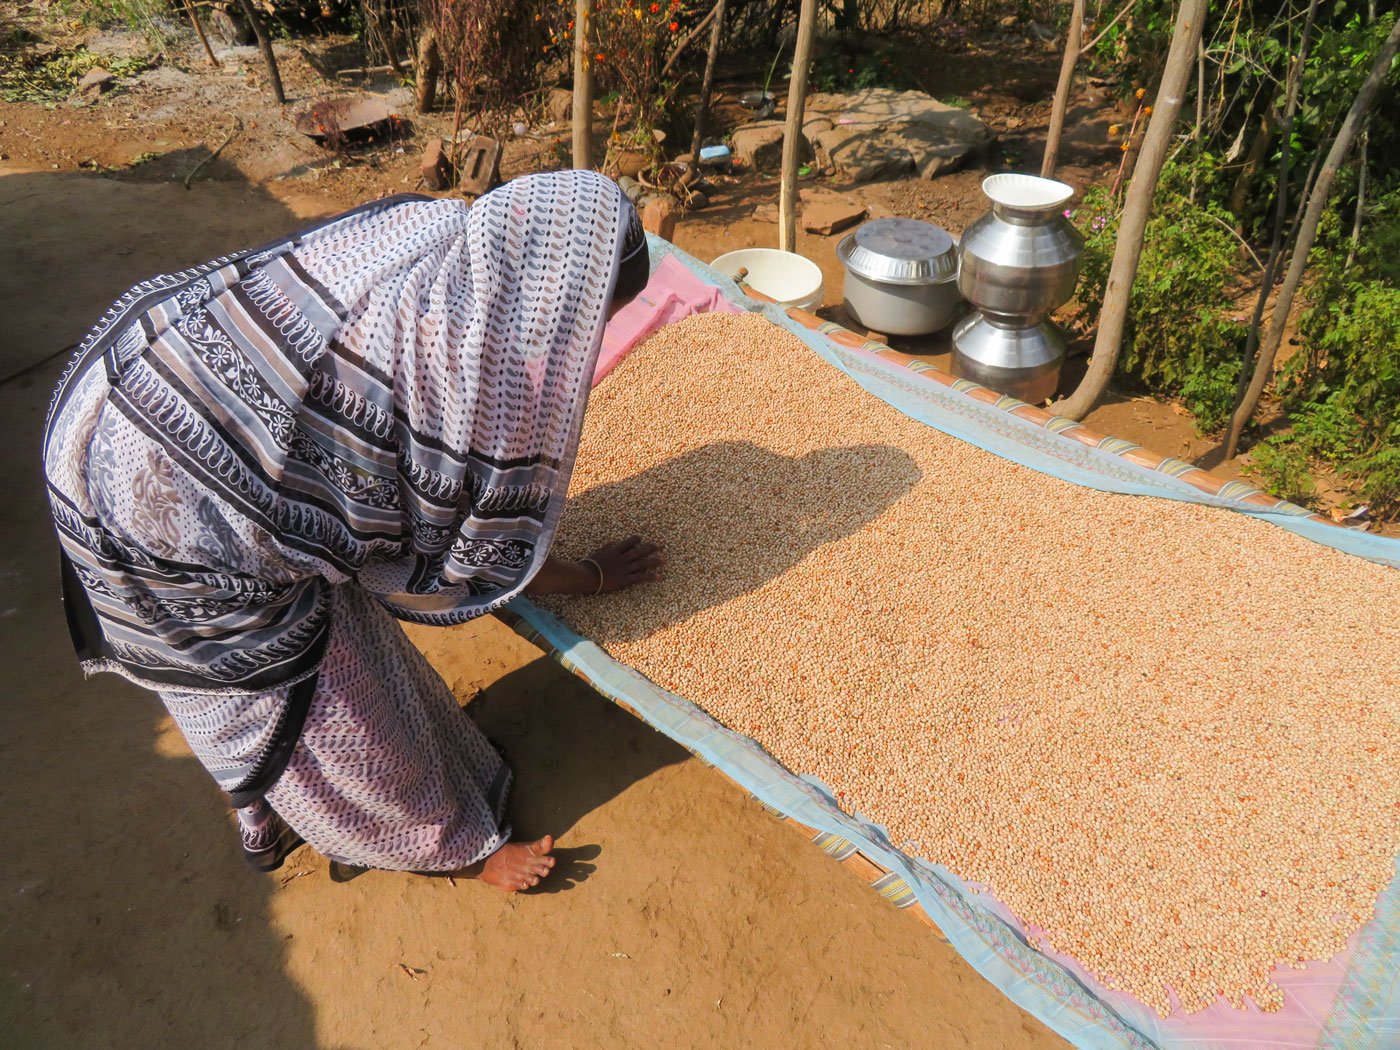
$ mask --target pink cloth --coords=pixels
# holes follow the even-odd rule
[[[743,313],[741,309],[725,298],[721,290],[698,277],[673,255],[666,255],[645,288],[607,323],[593,379],[593,386],[597,386],[636,345],[659,328],[695,314],[707,312]]]

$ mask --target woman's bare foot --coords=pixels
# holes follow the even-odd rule
[[[508,892],[516,892],[537,886],[542,878],[546,877],[554,866],[555,860],[550,854],[554,847],[553,837],[548,835],[530,843],[507,842],[486,859],[473,874],[485,882]]]

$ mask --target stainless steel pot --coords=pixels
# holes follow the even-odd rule
[[[894,218],[868,221],[839,243],[836,254],[845,268],[844,293],[846,310],[854,319],[871,330],[890,335],[926,335],[945,327],[952,319],[961,298],[957,285],[957,252],[951,236],[938,226],[912,219]]]
[[[1030,326],[1011,325],[979,312],[974,312],[958,324],[954,331],[952,369],[955,376],[973,381],[1031,404],[1039,404],[1053,397],[1057,391],[1060,369],[1065,357],[1065,345],[1059,333],[1051,323],[1045,322]]]
[[[1073,193],[1072,187],[1054,180],[1007,172],[985,178],[982,188],[992,202],[992,210],[972,224],[963,234],[959,250],[959,286],[963,296],[987,314],[1033,326],[1073,295],[1084,245],[1082,236],[1065,220],[1061,210]]]

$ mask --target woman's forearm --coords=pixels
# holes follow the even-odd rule
[[[525,589],[525,593],[542,595],[553,594],[594,594],[599,588],[598,569],[591,564],[582,562],[572,562],[549,555],[543,565]]]

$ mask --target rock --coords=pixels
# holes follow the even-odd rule
[[[867,210],[865,206],[844,195],[829,190],[827,189],[799,189],[799,200],[801,207],[800,224],[805,231],[826,235],[848,228],[866,217]],[[766,202],[757,206],[751,214],[753,221],[776,224],[779,220],[778,204],[771,202]]]
[[[570,123],[572,119],[573,101],[573,91],[558,88],[554,88],[550,92],[546,105],[546,111],[550,120],[556,123]]]
[[[856,224],[866,217],[867,210],[864,205],[840,194],[820,190],[811,194],[802,193],[804,205],[801,216],[803,230],[825,236],[838,232]]]
[[[502,151],[502,144],[491,137],[476,135],[467,145],[460,156],[459,187],[463,192],[479,196],[489,191],[499,179],[499,170]]]
[[[434,191],[445,190],[453,185],[454,177],[451,163],[443,148],[442,138],[430,138],[425,145],[420,164],[420,170],[423,181],[427,188]]]
[[[732,133],[733,152],[745,166],[759,170],[767,168],[777,168],[781,163],[784,135],[784,123],[777,121],[760,121],[740,127]],[[804,137],[802,144],[802,159],[810,158],[810,145]]]
[[[641,220],[645,230],[668,241],[674,240],[674,232],[681,208],[676,200],[668,195],[654,195],[647,199],[641,210]]]
[[[686,202],[687,207],[691,210],[700,210],[708,206],[709,200],[706,194],[699,191],[692,191],[689,195]]]
[[[241,14],[223,7],[216,7],[209,14],[209,24],[211,33],[219,42],[231,47],[246,47],[256,43],[256,37],[252,27]]]
[[[77,89],[80,94],[86,96],[95,96],[107,92],[115,83],[116,77],[107,70],[101,67],[94,67],[78,81]]]
[[[822,132],[830,130],[835,126],[833,121],[829,118],[824,116],[807,116],[803,123],[802,130],[805,137],[810,141]]]
[[[624,175],[617,180],[619,187],[627,198],[636,205],[641,199],[645,190],[640,183],[634,178]]]
[[[855,183],[917,171],[926,179],[957,169],[996,140],[988,126],[964,110],[939,102],[923,92],[872,89],[848,94],[818,94],[807,100],[810,111],[827,115],[834,122],[831,128],[816,135],[815,146],[819,159],[827,159],[839,174]]]

